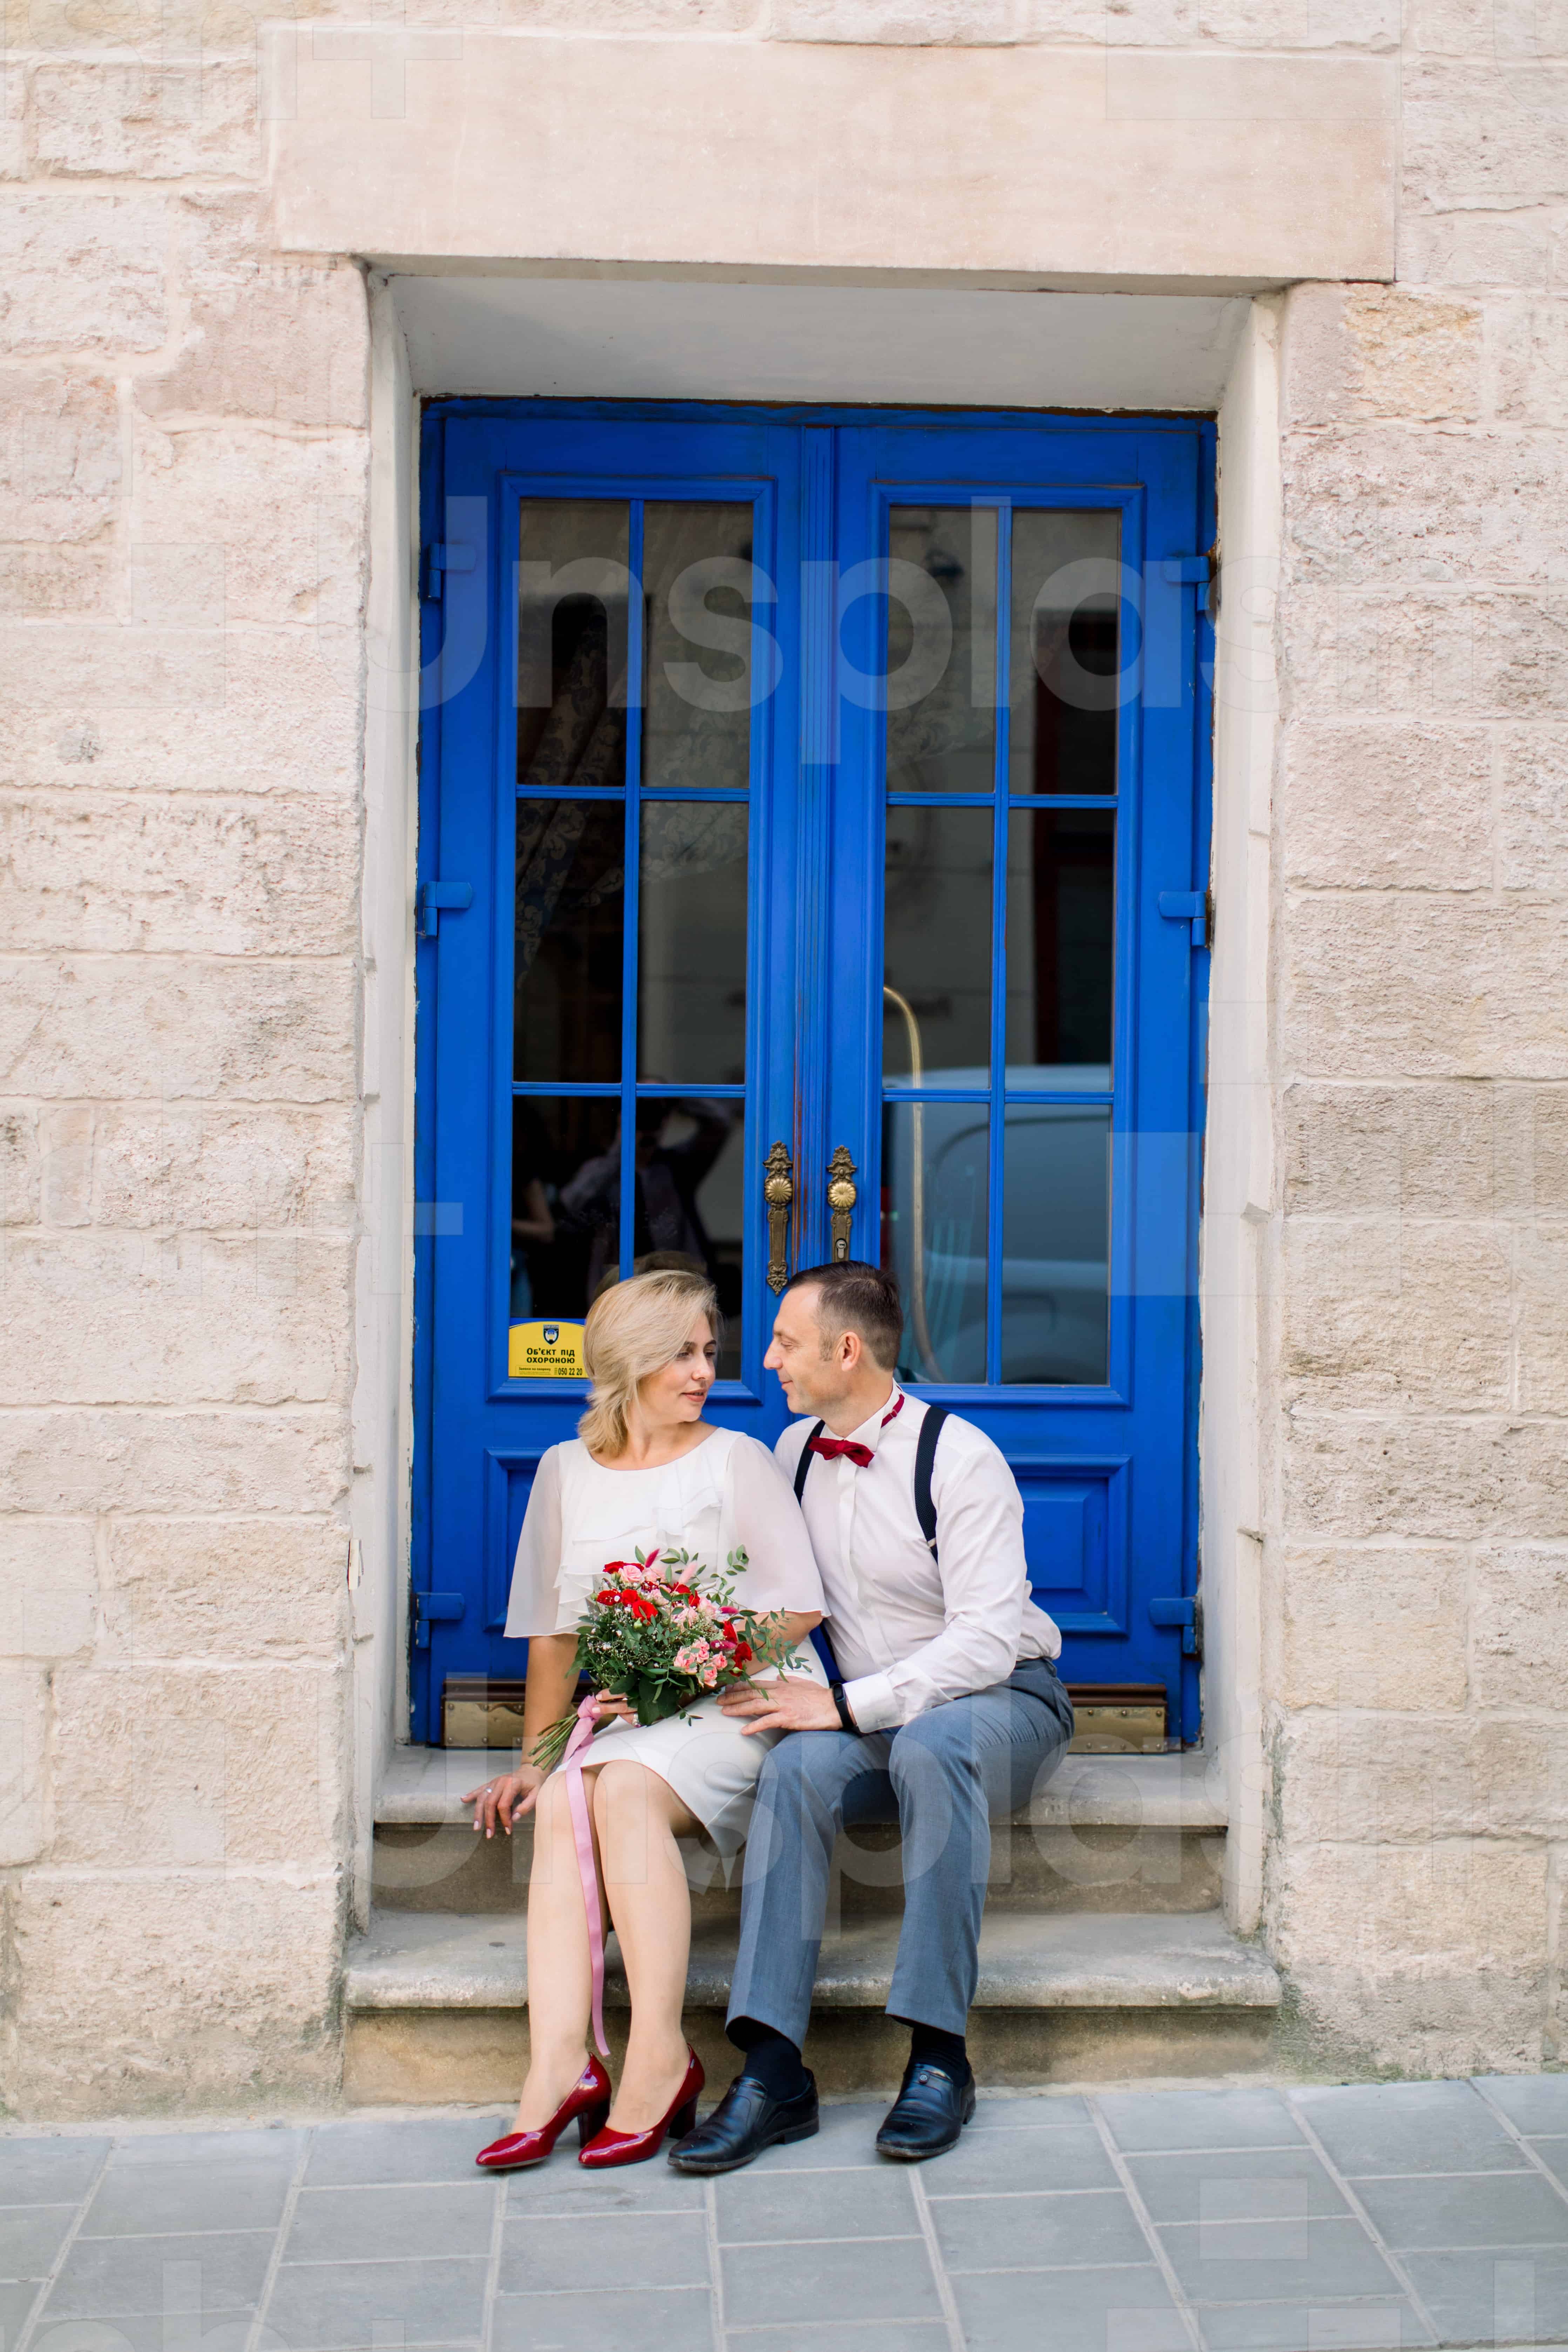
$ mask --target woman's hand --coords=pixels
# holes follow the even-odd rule
[[[612,1691],[602,1691],[596,1694],[597,1717],[599,1720],[616,1718],[636,1725],[638,1721],[637,1710],[621,1694]]]
[[[482,1826],[487,1838],[493,1837],[498,1820],[508,1835],[511,1834],[512,1822],[532,1809],[546,1775],[540,1767],[523,1760],[510,1772],[466,1793],[462,1801],[476,1804],[473,1828],[477,1833]]]

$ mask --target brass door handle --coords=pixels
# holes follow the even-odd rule
[[[854,1179],[858,1170],[847,1148],[841,1145],[835,1150],[828,1167],[827,1202],[830,1213],[833,1263],[844,1263],[849,1256],[850,1223],[858,1195]]]
[[[772,1147],[765,1160],[763,1191],[769,1227],[768,1284],[775,1294],[782,1292],[787,1280],[787,1237],[790,1211],[794,1197],[793,1162],[787,1148],[781,1139]]]

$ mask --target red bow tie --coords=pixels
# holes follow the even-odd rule
[[[868,1467],[874,1459],[872,1449],[856,1441],[835,1439],[819,1435],[810,1438],[808,1449],[829,1460],[847,1456],[856,1467]]]
[[[829,1460],[847,1457],[856,1467],[868,1467],[875,1458],[872,1449],[856,1441],[836,1439],[816,1434],[808,1442],[808,1449]],[[889,1412],[884,1415],[881,1425],[884,1429],[901,1412],[904,1397],[900,1392]]]

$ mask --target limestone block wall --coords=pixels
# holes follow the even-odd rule
[[[349,259],[281,260],[267,246],[250,27],[124,1],[13,12],[0,125],[0,2096],[15,2111],[62,2115],[330,2093],[338,2076],[335,1985],[345,1905],[350,1408],[355,1369],[353,1275],[360,1186],[361,615],[366,562],[366,310],[362,273]]]
[[[365,761],[370,488],[367,290],[352,257],[285,255],[270,243],[255,56],[264,8],[181,0],[7,0],[0,120],[0,2098],[30,2116],[330,2095],[338,2076],[337,1972],[367,1748],[394,1728],[350,1702],[355,1643],[392,1638],[392,1585],[351,1619],[350,1533],[377,1524],[391,1580],[400,1464],[363,1392],[365,1336],[396,1286],[382,1175],[405,1146],[395,1051],[364,1017],[372,963],[401,950],[367,916]],[[1568,95],[1531,13],[1470,0],[336,0],[310,13],[444,37],[465,26],[718,41],[1125,47],[1397,59],[1405,176],[1396,285],[1296,288],[1282,303],[1285,563],[1276,613],[1283,719],[1272,803],[1268,1118],[1279,1192],[1247,1207],[1265,1238],[1258,1354],[1260,1559],[1267,1825],[1263,1920],[1310,2038],[1342,2062],[1425,2071],[1555,2056],[1568,1687]]]
[[[1479,0],[1405,0],[1400,276],[1394,287],[1297,288],[1284,311],[1284,553],[1279,626],[1283,727],[1274,799],[1273,1066],[1279,1188],[1268,1305],[1269,1519],[1265,1554],[1266,1709],[1274,1803],[1265,1922],[1309,2025],[1361,2063],[1427,2073],[1538,2064],[1563,2055],[1560,1927],[1568,1808],[1568,302],[1562,272],[1568,213],[1568,89],[1562,63],[1511,40],[1509,13]]]

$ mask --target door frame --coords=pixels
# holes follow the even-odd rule
[[[803,428],[800,558],[818,562],[823,591],[835,535],[833,435],[840,427],[886,425],[1066,431],[1079,436],[1125,437],[1130,429],[1201,436],[1195,548],[1214,545],[1216,518],[1215,422],[1186,413],[1087,415],[1044,410],[928,409],[847,404],[458,398],[426,401],[421,410],[418,474],[419,545],[427,549],[445,538],[444,425],[458,417],[687,424],[763,422]],[[416,931],[414,966],[414,1170],[412,1426],[410,1591],[430,1591],[435,1540],[432,1513],[435,1248],[442,1212],[436,1192],[437,1018],[434,945]],[[1209,957],[1194,958],[1190,1000],[1188,1117],[1196,1163],[1182,1250],[1185,1286],[1181,1519],[1184,1592],[1194,1591],[1198,1570],[1198,1442],[1202,1378],[1198,1278],[1206,1092],[1205,1081]],[[802,666],[792,929],[801,922],[815,950],[826,940],[833,792],[827,719],[832,707],[831,661],[821,661],[822,629],[807,626]],[[1193,876],[1202,886],[1209,877],[1213,819],[1213,639],[1201,596],[1194,600],[1191,648],[1194,801]],[[833,1116],[816,1023],[806,1021],[795,1034],[796,1110],[792,1145],[799,1171],[826,1166]],[[443,705],[438,691],[422,690],[418,729],[416,887],[438,876]],[[829,1254],[823,1186],[797,1181],[796,1262],[812,1264]],[[425,679],[439,677],[446,623],[442,603],[419,598],[420,656]],[[435,1700],[413,1642],[407,1646],[414,1740],[435,1737]],[[1180,1730],[1189,1745],[1200,1736],[1198,1661],[1182,1660]],[[826,980],[800,969],[799,1002]],[[747,1137],[747,1169],[762,1147],[761,1132]],[[864,1189],[857,1225],[870,1214]],[[494,626],[494,594],[486,603]]]

